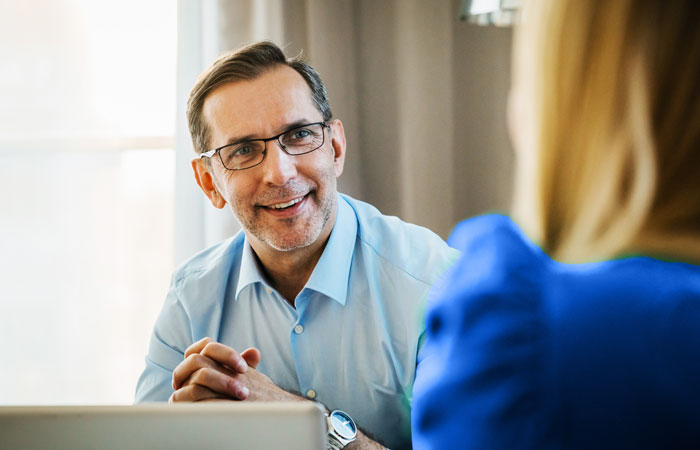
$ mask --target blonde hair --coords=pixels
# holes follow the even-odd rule
[[[523,22],[515,33],[513,90],[523,94],[520,112],[528,127],[518,143],[514,216],[556,260],[576,262],[605,259],[628,253],[640,252],[669,257],[680,256],[700,261],[700,25],[700,7],[695,0],[531,0],[524,5]]]

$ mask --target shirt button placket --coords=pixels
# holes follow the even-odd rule
[[[313,389],[307,389],[305,393],[305,395],[308,399],[313,400],[315,399],[317,394],[315,390]],[[300,324],[296,324],[293,329],[295,335],[299,336],[300,335],[304,332],[304,326]],[[306,377],[301,377],[300,381],[303,386],[304,382],[301,380]],[[296,345],[299,345],[299,342],[297,340]],[[294,342],[297,339],[293,339]]]
[[[314,358],[306,341],[311,338],[307,334],[307,330],[304,323],[305,311],[309,301],[310,296],[308,290],[303,290],[296,299],[297,311],[297,319],[292,329],[291,338],[291,344],[294,352],[294,356],[300,390],[307,399],[316,401],[317,397],[317,392],[313,387],[315,370],[313,368]]]

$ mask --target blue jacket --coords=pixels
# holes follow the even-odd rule
[[[632,257],[590,264],[568,265],[552,261],[506,217],[493,215],[468,220],[459,225],[448,242],[463,253],[461,258],[433,288],[429,299],[426,342],[421,352],[414,390],[413,439],[415,449],[594,449],[700,448],[700,266],[685,263],[667,262],[647,257]]]

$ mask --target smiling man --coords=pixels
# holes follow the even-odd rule
[[[188,121],[197,157],[191,162],[197,183],[215,208],[231,207],[243,230],[228,240],[194,256],[175,272],[166,302],[154,329],[144,371],[137,384],[136,401],[317,401],[330,411],[329,448],[399,448],[410,447],[410,409],[416,362],[424,331],[423,313],[427,291],[458,255],[431,231],[380,214],[374,207],[338,193],[336,180],[343,172],[346,144],[342,122],[333,118],[323,83],[314,69],[299,59],[289,59],[273,43],[261,42],[222,56],[199,78],[188,101]],[[359,429],[356,438],[347,433],[354,421]]]

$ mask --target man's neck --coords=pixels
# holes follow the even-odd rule
[[[330,223],[329,229],[324,231],[315,242],[308,246],[289,251],[276,250],[254,238],[248,238],[252,248],[260,263],[265,276],[272,287],[276,290],[294,307],[296,298],[306,284],[321,256],[329,239],[334,223]]]
[[[326,245],[328,238],[320,245],[287,252],[273,251],[274,252],[266,251],[258,252],[254,249],[261,263],[261,265],[270,284],[294,307],[296,298],[306,284],[312,273]]]

